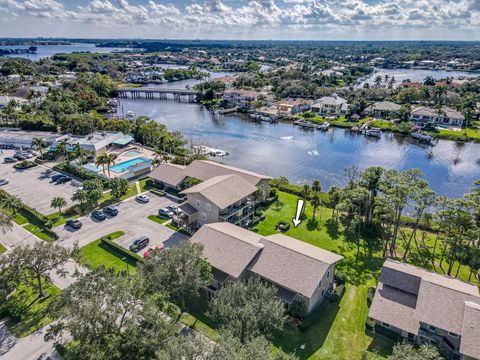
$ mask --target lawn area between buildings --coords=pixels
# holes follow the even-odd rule
[[[117,271],[127,271],[127,266],[130,273],[136,273],[136,266],[135,262],[127,258],[121,253],[112,248],[105,246],[100,239],[98,239],[93,242],[81,248],[80,251],[81,258],[80,263],[88,267],[93,268],[103,266],[107,268],[113,268]],[[126,233],[122,231],[118,231],[104,237],[112,240],[117,239]],[[127,260],[123,260],[124,257]]]
[[[44,288],[46,295],[44,298],[38,298],[38,292],[37,288],[22,284],[15,291],[4,305],[0,306],[0,317],[7,315],[11,316],[6,325],[15,337],[24,337],[29,335],[53,321],[47,314],[47,309],[52,301],[61,291],[58,287],[53,284],[48,283],[44,283]]]
[[[156,215],[151,215],[147,217],[149,218],[148,219],[155,222],[159,224],[163,224],[169,220],[170,219],[163,219],[159,217]]]
[[[0,254],[3,254],[6,250],[5,246],[2,246],[4,245],[0,243]]]
[[[365,351],[375,352],[386,357],[391,351],[393,343],[382,336],[369,334],[365,327],[368,312],[367,291],[369,287],[374,287],[384,260],[382,256],[383,242],[374,234],[362,238],[358,247],[356,242],[345,235],[345,231],[341,223],[331,220],[332,210],[324,207],[317,210],[316,221],[312,220],[312,208],[308,203],[301,224],[296,228],[292,226],[285,234],[292,237],[344,256],[343,260],[337,265],[337,272],[344,272],[347,276],[345,291],[340,302],[324,303],[307,318],[300,329],[288,324],[285,330],[276,334],[273,343],[287,352],[295,352],[302,359],[360,359]],[[275,225],[282,220],[290,223],[295,213],[298,197],[294,195],[278,191],[278,202],[274,203],[265,211],[266,219],[258,224],[253,231],[266,235],[277,233]],[[430,260],[425,249],[412,244],[408,262],[431,270],[442,271],[439,267],[432,269]],[[458,268],[458,277],[467,281],[469,274],[468,269],[457,265],[454,269],[454,275]],[[433,249],[434,235],[425,233],[425,245],[430,251]],[[404,243],[399,235],[397,256],[404,254]],[[436,264],[439,262],[441,247],[439,245],[436,254]],[[402,229],[408,237],[410,229]],[[302,351],[300,345],[306,345]]]

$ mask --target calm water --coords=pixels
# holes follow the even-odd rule
[[[206,145],[230,151],[230,155],[221,160],[229,164],[276,177],[283,175],[295,183],[310,182],[316,179],[320,180],[324,189],[328,189],[333,184],[345,184],[344,169],[356,164],[361,170],[371,166],[380,166],[402,170],[410,168],[420,168],[437,194],[458,197],[468,191],[474,181],[480,178],[480,144],[459,144],[449,141],[440,141],[435,147],[429,148],[419,146],[414,140],[397,137],[391,134],[383,134],[381,139],[377,140],[351,134],[341,129],[331,129],[327,132],[315,132],[305,131],[288,123],[272,124],[257,124],[236,115],[215,115],[196,104],[177,103],[172,101],[120,99],[120,105],[127,111],[132,110],[138,115],[146,115],[164,124],[171,130],[179,130],[188,138]]]
[[[407,69],[389,69],[375,68],[374,72],[369,76],[361,81],[358,86],[362,87],[366,82],[373,86],[375,78],[379,75],[384,79],[387,74],[390,78],[394,77],[396,81],[396,87],[403,81],[408,79],[413,82],[423,82],[426,76],[431,76],[435,79],[444,79],[448,77],[457,79],[458,78],[463,78],[480,77],[480,73],[476,73],[460,71],[431,70]]]
[[[37,60],[50,57],[58,53],[86,52],[108,53],[116,51],[120,51],[129,50],[124,48],[115,48],[95,47],[95,44],[83,43],[74,43],[70,45],[37,45],[37,54],[20,54],[8,55],[8,57],[25,58],[33,60]],[[0,46],[0,49],[28,49],[30,46],[25,46]]]

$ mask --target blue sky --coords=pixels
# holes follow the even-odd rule
[[[480,40],[480,0],[285,0],[0,0],[0,33],[2,37],[27,37],[36,36],[59,37],[119,38],[248,39],[298,39],[321,40],[325,39],[380,40],[431,40]]]

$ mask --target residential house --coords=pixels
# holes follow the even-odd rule
[[[202,244],[204,255],[211,265],[214,279],[207,290],[213,294],[227,283],[234,282],[253,276],[257,276],[277,288],[277,295],[284,303],[287,310],[296,302],[302,304],[308,314],[315,309],[326,297],[333,284],[336,263],[343,257],[282,234],[276,234],[264,237],[258,234],[226,222],[203,225],[191,238],[192,242]]]
[[[230,106],[234,107],[247,108],[247,109],[251,107],[253,102],[257,101],[261,97],[265,95],[260,92],[247,90],[235,89],[228,89],[223,94],[223,100]]]
[[[396,118],[397,114],[401,107],[401,106],[393,102],[387,101],[383,101],[381,102],[377,102],[371,105],[365,109],[364,113],[368,116],[375,118],[385,119],[389,119]]]
[[[204,224],[219,222],[227,222],[247,227],[253,218],[255,201],[253,194],[257,192],[258,188],[239,175],[233,174],[213,177],[180,192],[187,196],[187,203],[179,206],[181,213],[173,220],[191,232],[199,228]]]
[[[316,101],[311,107],[312,111],[317,113],[321,115],[341,115],[345,114],[348,110],[348,102],[344,99],[335,94],[331,96],[325,96]]]
[[[17,110],[21,108],[21,105],[28,103],[29,102],[25,99],[20,97],[14,96],[8,96],[0,95],[0,110],[10,104],[15,104],[14,108]]]
[[[161,163],[149,176],[152,180],[166,189],[173,189],[177,191],[181,191],[186,187],[184,182],[187,177],[184,173],[185,166],[173,164]]]
[[[126,136],[121,132],[97,131],[84,136],[67,134],[57,138],[53,146],[54,147],[60,142],[64,141],[68,144],[72,146],[75,144],[79,144],[83,150],[96,154],[101,153],[107,151],[111,147],[116,145],[117,141],[119,145],[125,146],[123,139],[133,140],[133,138]]]
[[[464,116],[459,112],[451,108],[447,107],[443,107],[440,112],[436,109],[431,108],[421,106],[423,107],[418,107],[412,110],[411,115],[411,119],[417,126],[424,127],[428,125],[439,126],[445,126],[462,127],[464,120]]]
[[[251,184],[257,187],[260,191],[263,199],[267,198],[269,193],[269,184],[271,177],[224,164],[218,162],[205,160],[195,160],[185,168],[184,173],[185,171],[186,176],[192,177],[202,181],[205,181],[213,177],[225,175],[230,175],[234,174],[238,175]]]
[[[447,359],[480,359],[480,296],[477,286],[457,279],[435,273],[410,265],[391,260],[386,260],[383,266],[369,312],[369,318],[373,320],[377,329],[398,334],[413,344],[431,343],[437,345]]]
[[[279,115],[293,115],[310,110],[311,106],[313,102],[312,100],[304,99],[286,99],[288,100],[283,100],[279,102],[277,106]]]

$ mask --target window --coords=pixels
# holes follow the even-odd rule
[[[196,199],[196,206],[199,207],[200,207],[200,200],[198,199]]]
[[[459,337],[459,335],[455,333],[449,332],[448,333],[448,334],[450,337],[457,338]]]
[[[201,219],[202,221],[206,221],[207,217],[205,212],[201,212]]]
[[[391,327],[390,324],[382,322],[381,321],[381,325],[386,328],[390,328]]]
[[[433,332],[437,331],[436,330],[436,328],[430,325],[428,325],[428,331]]]
[[[327,274],[327,279],[330,278],[330,271],[328,271]]]
[[[322,298],[324,296],[325,290],[326,289],[322,289],[321,294]]]
[[[211,209],[211,205],[212,204],[208,203],[206,205],[207,212],[208,210],[210,213]]]
[[[321,288],[322,282],[323,281],[320,281],[318,287]]]

